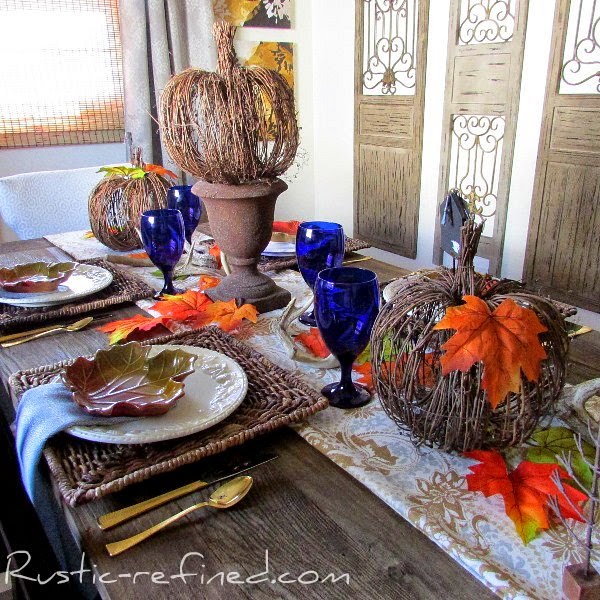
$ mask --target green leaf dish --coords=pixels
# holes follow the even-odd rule
[[[82,409],[91,414],[99,416],[153,416],[165,414],[184,393],[183,379],[194,371],[195,356],[180,349],[164,350],[149,359],[151,346],[143,346],[136,341],[126,344],[112,347],[106,350],[99,350],[91,360],[84,357],[79,358],[62,373],[62,381],[73,393],[73,399]]]

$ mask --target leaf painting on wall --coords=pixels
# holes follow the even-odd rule
[[[236,52],[241,65],[246,66],[258,66],[275,71],[284,77],[289,86],[294,90],[293,46],[291,43],[281,42],[257,42],[242,40],[235,43]],[[263,97],[269,132],[274,130],[274,117],[272,109],[267,99]],[[271,133],[269,139],[273,139]]]
[[[221,19],[239,27],[256,27],[286,29],[291,29],[293,0],[213,0],[214,15],[217,20]]]

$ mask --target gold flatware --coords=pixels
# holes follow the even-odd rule
[[[343,265],[346,265],[359,262],[367,261],[372,259],[372,257],[368,256],[363,256],[359,258],[354,258],[346,260],[343,261]]]
[[[155,525],[143,531],[128,538],[111,543],[105,545],[110,556],[115,556],[129,549],[187,515],[201,508],[209,506],[218,509],[226,509],[232,507],[244,498],[251,488],[253,481],[252,477],[248,476],[239,476],[227,482],[215,490],[210,496],[208,501],[202,502],[191,506]]]
[[[211,481],[196,481],[160,495],[124,508],[99,516],[97,520],[100,529],[107,530],[171,501],[233,477],[267,463],[278,458],[275,454],[264,459],[252,464],[246,465],[232,473],[227,474]]]
[[[24,337],[20,337],[9,342],[0,344],[1,348],[7,348],[52,334],[62,331],[74,332],[84,328],[94,320],[94,317],[89,316],[69,325],[55,326],[48,328],[42,328],[44,331],[31,332]]]

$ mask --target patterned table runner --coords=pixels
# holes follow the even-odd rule
[[[313,416],[304,424],[295,426],[296,431],[308,442],[362,483],[400,515],[405,518],[490,589],[505,599],[559,599],[563,564],[579,562],[583,559],[580,548],[574,545],[564,527],[556,525],[525,546],[517,535],[513,523],[505,513],[502,499],[498,495],[487,499],[482,494],[468,491],[465,476],[472,461],[459,456],[427,448],[415,448],[409,440],[401,435],[395,425],[385,414],[378,400],[374,399],[368,406],[349,411],[329,408]],[[281,310],[260,316],[257,324],[244,324],[235,336],[256,349],[276,364],[299,376],[316,389],[339,378],[339,369],[323,370],[290,359],[275,332],[276,320]],[[273,276],[277,283],[290,291],[295,298],[302,300],[310,293],[298,272],[283,271]],[[152,268],[125,267],[155,287],[160,287],[161,281],[151,275]],[[197,277],[191,277],[178,284],[187,288],[197,285]],[[146,311],[151,305],[152,301],[144,300],[137,304]],[[573,523],[575,531],[581,534],[583,524]]]

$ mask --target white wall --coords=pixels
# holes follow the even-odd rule
[[[316,162],[313,129],[313,56],[311,16],[312,4],[307,0],[297,0],[295,19],[291,30],[261,28],[239,28],[236,34],[236,40],[292,42],[294,51],[295,93],[300,128],[301,146],[295,165],[282,177],[289,184],[289,189],[280,196],[276,206],[276,219],[292,219],[305,220],[313,218],[315,213],[314,194],[314,166]]]
[[[0,149],[0,177],[22,173],[96,166],[125,162],[125,145],[118,143],[104,144],[72,145],[34,148]]]

